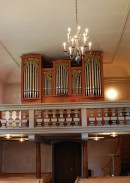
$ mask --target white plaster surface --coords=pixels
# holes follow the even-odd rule
[[[26,141],[26,142],[10,141],[7,141],[3,142],[3,150],[2,154],[3,158],[2,165],[2,172],[7,173],[34,173],[36,170],[36,147],[35,142],[30,142]],[[51,155],[51,146],[49,145],[41,144],[41,171],[44,172],[51,172],[52,167],[51,162],[52,162]]]

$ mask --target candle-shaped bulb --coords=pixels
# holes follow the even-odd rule
[[[82,27],[78,26],[78,30],[82,29],[80,28]]]
[[[68,32],[70,35],[71,28],[68,28]]]
[[[90,41],[89,44],[89,52],[91,49],[92,43]]]
[[[64,41],[63,45],[65,51],[66,49],[66,43]]]
[[[86,40],[87,40],[85,35],[83,39],[84,44],[86,44]]]
[[[78,31],[80,34],[80,31],[81,27],[79,25],[78,27]]]
[[[84,47],[82,45],[81,50],[82,56],[84,52]]]
[[[86,31],[86,37],[88,34],[88,29],[84,30]]]
[[[72,54],[72,49],[73,48],[69,47],[70,55]]]
[[[72,45],[73,47],[74,44],[74,38],[71,39]]]

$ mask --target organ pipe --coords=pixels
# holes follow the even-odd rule
[[[51,95],[52,93],[52,71],[50,70],[48,71],[44,71],[43,73],[43,77],[44,81],[43,82],[43,94],[46,95]]]
[[[73,83],[72,86],[72,93],[75,94],[81,94],[81,70],[77,69],[79,70],[75,69],[72,71],[72,80],[73,78],[72,83]]]
[[[69,89],[68,82],[68,65],[65,63],[66,64],[62,63],[61,64],[57,64],[56,67],[56,81],[55,79],[56,83],[55,94],[57,95],[61,95],[68,94],[68,87]]]
[[[87,54],[85,62],[85,95],[88,96],[101,96],[102,94],[102,90],[101,77],[100,58],[97,56],[92,55],[88,56]]]
[[[29,57],[24,60],[24,64],[23,79],[23,98],[38,98],[39,96],[39,70],[38,66],[39,66],[38,60],[37,58],[33,58]]]

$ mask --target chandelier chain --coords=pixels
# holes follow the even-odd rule
[[[76,28],[78,25],[78,15],[77,4],[77,0],[75,0],[75,4],[76,16]]]

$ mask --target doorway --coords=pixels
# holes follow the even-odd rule
[[[69,142],[63,142],[55,143],[54,146],[54,155],[53,153],[54,160],[54,164],[53,168],[54,176],[53,182],[56,183],[74,183],[75,179],[76,181],[77,176],[81,176],[81,144],[77,142],[73,142],[67,141]]]

